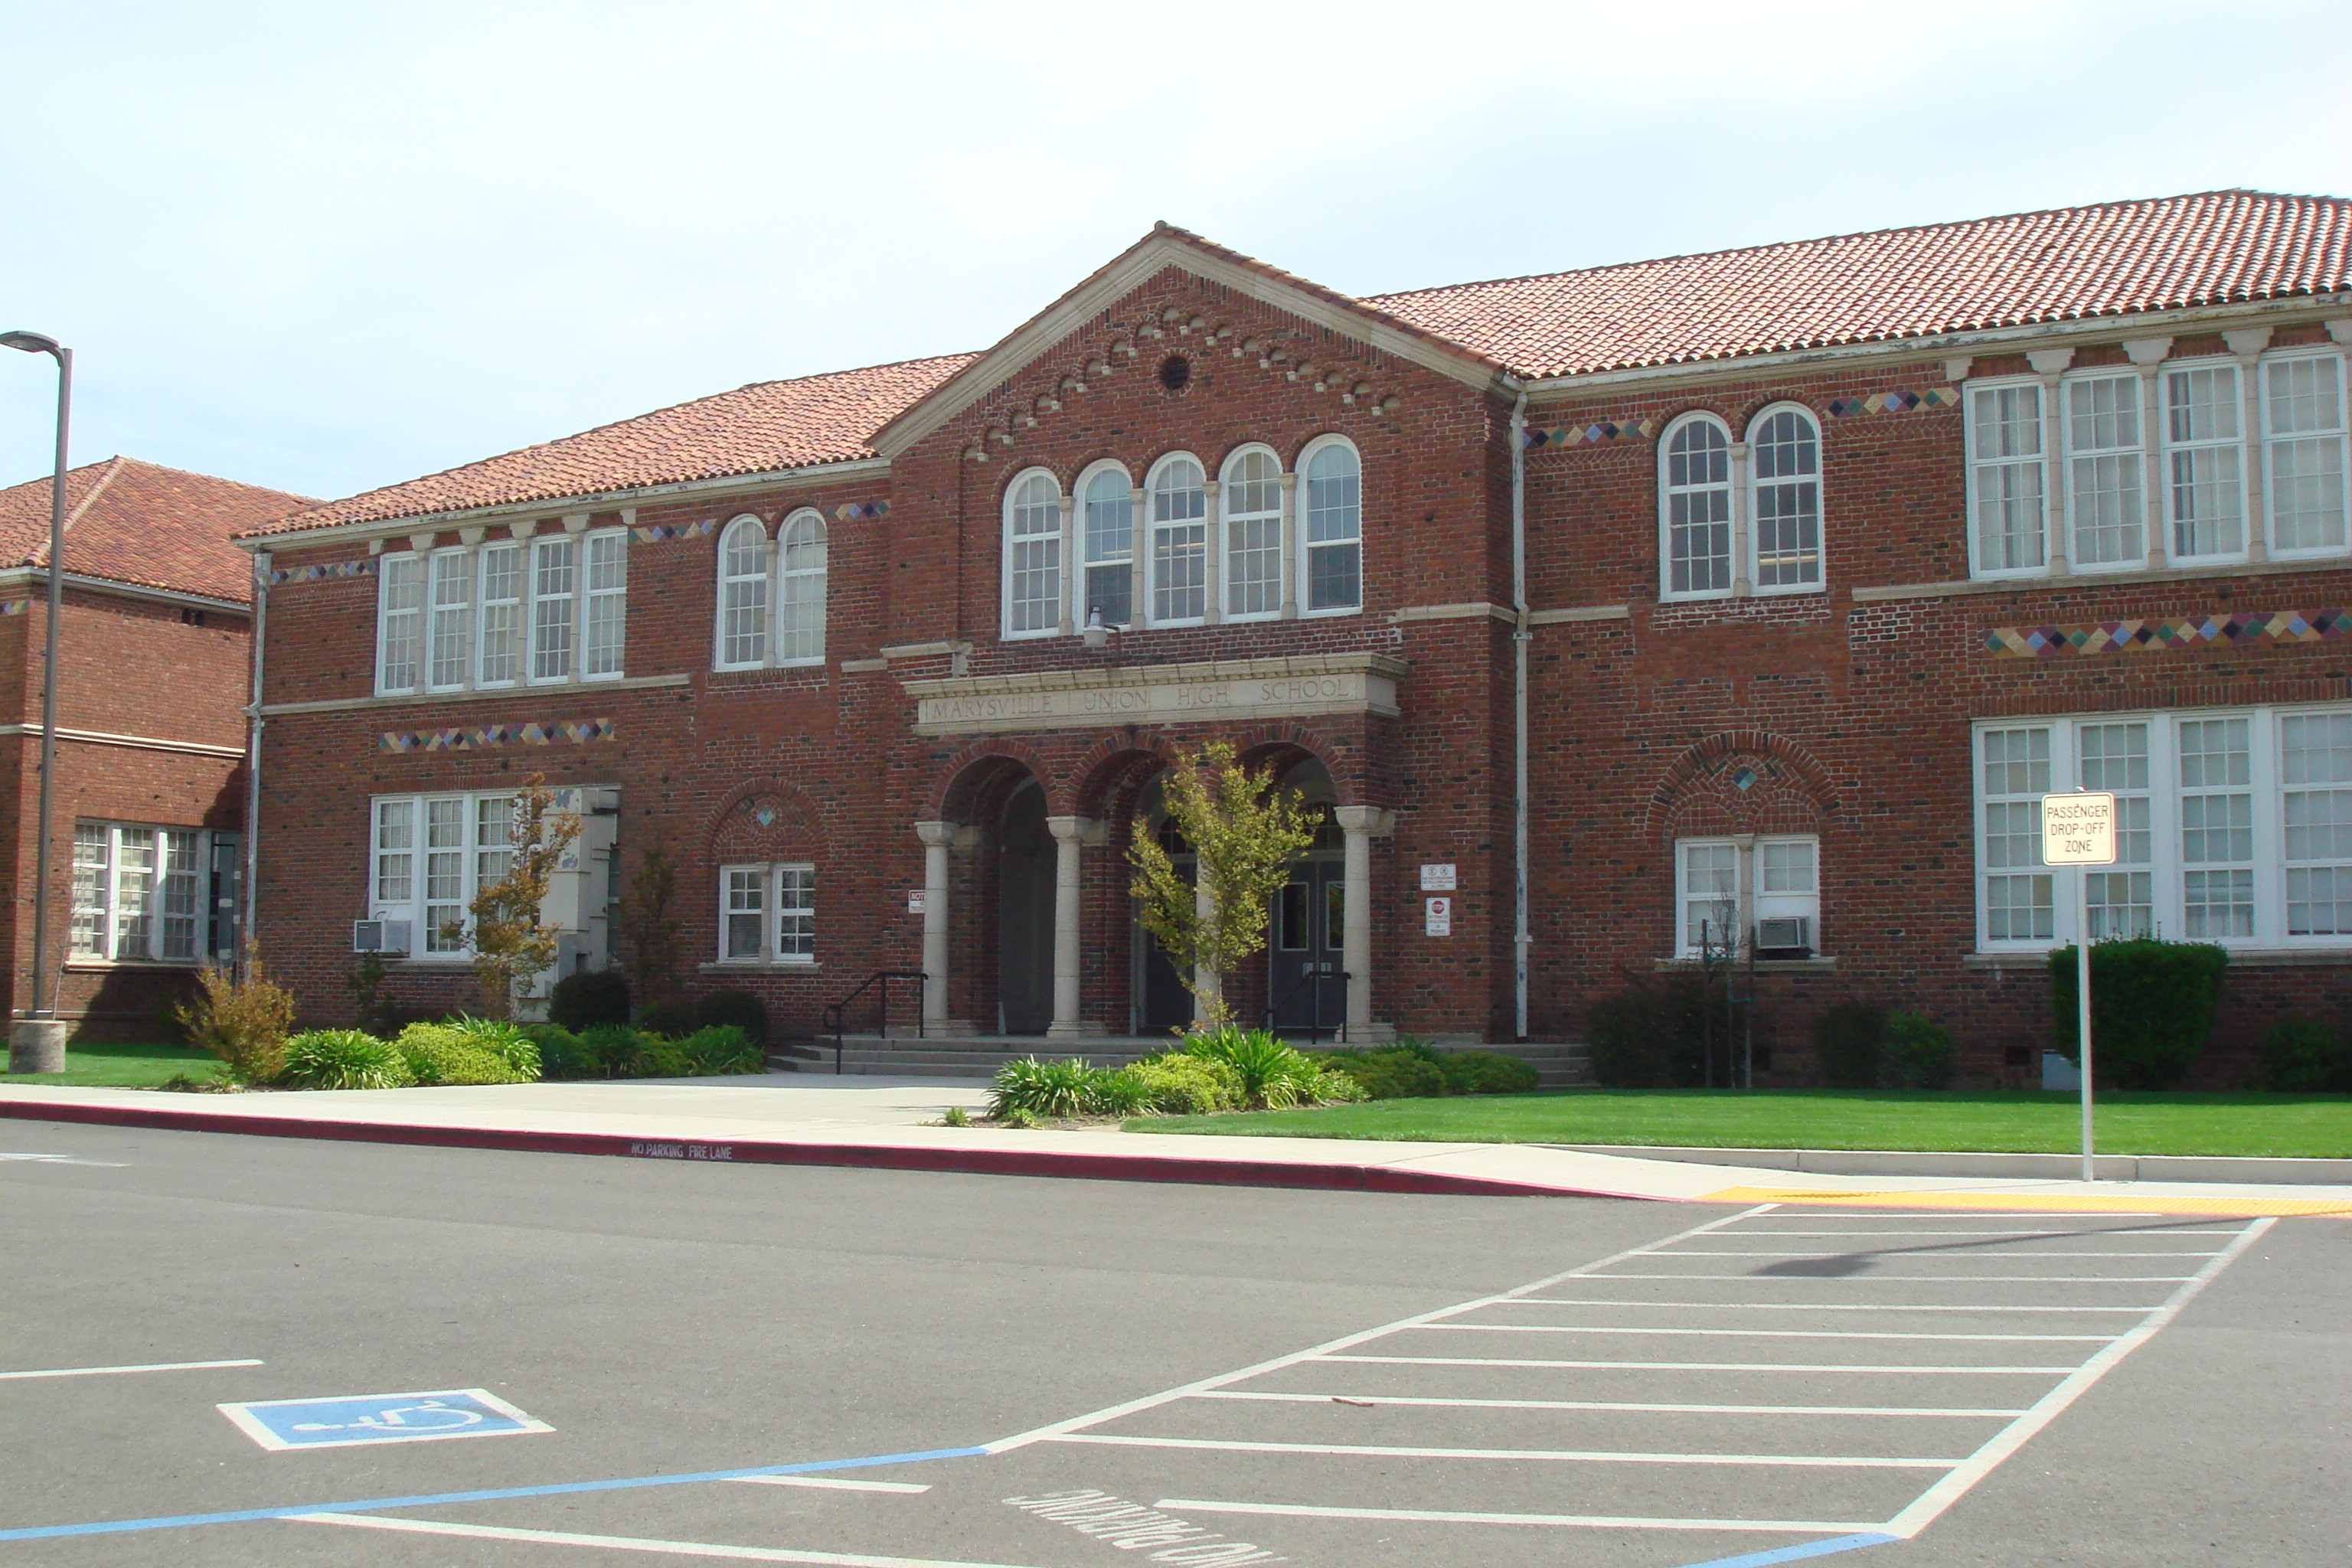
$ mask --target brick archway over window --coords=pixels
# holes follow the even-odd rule
[[[1796,742],[1766,730],[1720,731],[1690,746],[1668,765],[1649,797],[1643,825],[1644,836],[1696,837],[1722,834],[1813,831],[1840,810],[1836,790],[1824,766]]]
[[[749,782],[731,792],[707,818],[702,839],[713,863],[790,858],[813,853],[820,839],[818,815],[799,789],[777,778]]]

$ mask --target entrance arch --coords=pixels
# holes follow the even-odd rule
[[[1054,1019],[1054,934],[1055,923],[1055,842],[1047,826],[1046,800],[1042,784],[1033,775],[1009,792],[995,825],[996,876],[995,922],[998,1029],[1007,1035],[1045,1035]]]

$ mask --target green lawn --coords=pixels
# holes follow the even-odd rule
[[[0,1083],[9,1087],[41,1086],[152,1088],[177,1075],[206,1079],[219,1064],[209,1053],[192,1047],[150,1044],[96,1044],[68,1047],[66,1071],[60,1074],[0,1076]]]
[[[2079,1148],[2077,1100],[2071,1092],[1730,1091],[1576,1091],[1533,1095],[1389,1100],[1281,1111],[1128,1121],[1128,1131],[1453,1142],[1681,1145],[1685,1146],[2070,1152]],[[2112,1153],[2352,1157],[2352,1097],[2240,1093],[2114,1093],[2102,1097],[2097,1107],[2097,1147]]]

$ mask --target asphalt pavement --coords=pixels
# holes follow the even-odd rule
[[[923,1567],[1085,1568],[1085,1564],[1756,1565],[1862,1552],[1868,1564],[2333,1564],[2352,1556],[2345,1489],[2352,1389],[2352,1226],[2341,1219],[1694,1204],[1255,1189],[441,1149],[16,1121],[0,1128],[0,1204],[11,1267],[0,1278],[0,1564],[558,1564],[707,1560]]]

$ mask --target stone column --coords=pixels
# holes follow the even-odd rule
[[[1299,580],[1302,569],[1300,538],[1303,529],[1299,516],[1298,474],[1294,471],[1280,475],[1281,520],[1280,524],[1280,618],[1287,620],[1299,617]]]
[[[957,826],[947,821],[916,821],[915,831],[925,847],[925,903],[923,912],[922,968],[926,976],[923,999],[923,1025],[925,1035],[949,1034],[949,934],[950,849]]]
[[[2042,440],[2044,482],[2045,558],[2049,575],[2063,575],[2071,573],[2071,486],[2065,454],[2062,374],[2072,363],[2073,348],[2028,351],[2027,358],[2041,384]]]
[[[1346,1039],[1351,1045],[1394,1037],[1392,1026],[1374,1023],[1371,1016],[1372,918],[1370,846],[1373,837],[1388,837],[1393,830],[1392,816],[1378,807],[1343,805],[1335,808],[1335,817],[1344,833],[1342,959],[1346,975]]]
[[[1734,439],[1727,447],[1727,465],[1732,582],[1731,595],[1741,599],[1752,595],[1754,576],[1754,555],[1750,517],[1749,470],[1750,447],[1745,439]]]
[[[1206,966],[1197,965],[1193,969],[1194,1020],[1195,1025],[1205,1027],[1210,1020],[1209,998],[1222,999],[1222,975]],[[1196,879],[1195,901],[1196,914],[1204,921],[1211,913],[1210,900],[1206,889],[1198,886]]]
[[[1100,821],[1068,815],[1046,817],[1045,821],[1056,847],[1054,963],[1054,1016],[1047,1031],[1049,1037],[1067,1038],[1103,1034],[1104,1026],[1081,1019],[1082,942],[1082,846],[1098,846],[1106,841],[1107,828]]]
[[[2223,331],[2225,344],[2239,364],[2242,464],[2246,514],[2244,521],[2248,562],[2268,561],[2272,546],[2266,482],[2266,446],[2263,431],[2259,379],[2261,353],[2268,347],[2272,328],[2259,327]]]
[[[2167,566],[2170,555],[2169,509],[2167,500],[2168,479],[2163,464],[2165,421],[2161,383],[2163,365],[2174,341],[2169,337],[2125,341],[2123,348],[2139,377],[2140,427],[2143,453],[2143,510],[2147,567],[2152,571]]]

